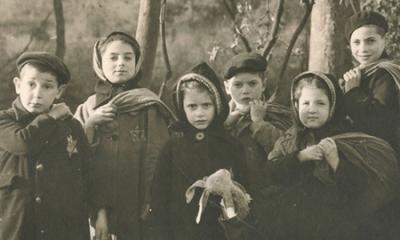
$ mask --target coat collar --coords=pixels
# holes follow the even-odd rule
[[[18,97],[13,101],[12,106],[12,108],[15,114],[17,122],[18,121],[22,121],[26,119],[29,119],[34,117],[34,114],[31,113],[26,110],[24,106],[23,106],[21,101],[19,97]]]
[[[96,101],[94,108],[95,109],[106,103],[117,94],[127,90],[133,89],[138,87],[138,86],[137,82],[133,79],[123,84],[115,85],[111,83],[108,81],[98,80],[95,87]]]

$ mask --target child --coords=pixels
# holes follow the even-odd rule
[[[295,118],[295,125],[290,129],[276,143],[273,151],[269,154],[266,170],[268,175],[272,176],[274,183],[281,188],[275,197],[271,197],[265,205],[264,218],[265,233],[273,239],[387,239],[399,238],[388,230],[393,226],[398,229],[398,220],[386,211],[394,203],[399,182],[398,168],[394,150],[383,140],[361,133],[344,133],[350,129],[345,120],[345,113],[343,109],[343,98],[339,86],[331,75],[318,72],[305,72],[296,77],[293,81],[291,90],[292,100],[292,107]]]
[[[69,240],[74,239],[86,240],[89,236],[88,215],[86,199],[88,163],[90,157],[90,148],[83,130],[78,121],[74,120],[68,107],[64,103],[54,104],[55,100],[59,98],[65,89],[70,78],[70,74],[66,65],[57,57],[45,52],[25,52],[17,60],[18,76],[14,78],[15,89],[18,96],[12,104],[11,108],[0,112],[0,239],[18,240],[52,239]]]
[[[225,123],[225,127],[229,130],[231,134],[239,139],[245,147],[247,163],[249,187],[249,191],[254,200],[253,203],[257,205],[260,196],[265,186],[269,184],[263,172],[266,157],[272,149],[275,142],[281,135],[283,131],[289,128],[291,124],[290,116],[290,112],[283,106],[275,104],[268,104],[263,101],[263,93],[266,86],[264,80],[264,73],[267,63],[264,57],[255,53],[243,53],[235,56],[226,64],[224,75],[225,81],[224,83],[226,92],[231,96],[230,109],[229,115]]]
[[[354,127],[358,130],[381,138],[387,141],[398,151],[400,150],[400,133],[399,122],[400,118],[399,97],[398,93],[400,85],[400,66],[391,61],[385,51],[385,34],[389,28],[385,18],[377,12],[369,11],[362,11],[352,16],[346,24],[346,35],[349,42],[352,54],[359,65],[345,73],[343,77],[344,81],[345,105],[349,116],[354,123]]]
[[[95,88],[95,94],[89,97],[87,101],[78,107],[75,117],[83,124],[90,142],[94,147],[95,164],[93,171],[95,185],[93,189],[92,200],[94,204],[91,221],[95,228],[96,239],[107,239],[110,234],[116,235],[119,240],[132,240],[145,238],[148,227],[145,221],[149,212],[150,194],[150,189],[159,150],[168,137],[168,125],[173,116],[172,112],[160,100],[156,95],[147,89],[139,88],[141,55],[140,48],[136,40],[128,34],[120,32],[114,32],[95,43],[93,55],[93,67],[96,74],[99,79]]]
[[[183,76],[178,80],[174,100],[180,121],[175,128],[176,132],[161,151],[152,192],[152,211],[154,222],[155,239],[192,240],[216,240],[225,239],[224,230],[217,221],[221,213],[220,208],[220,199],[210,196],[209,201],[198,225],[195,221],[198,209],[198,205],[201,191],[196,190],[194,198],[188,205],[185,201],[185,191],[197,180],[210,175],[221,168],[232,169],[236,180],[242,184],[244,180],[244,156],[241,145],[224,130],[223,123],[228,113],[228,107],[215,72],[205,63],[201,63],[193,68],[191,72]]]

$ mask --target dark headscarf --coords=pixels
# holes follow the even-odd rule
[[[183,108],[182,83],[189,81],[196,81],[205,86],[209,93],[214,96],[215,102],[214,101],[216,111],[215,118],[211,124],[212,125],[220,125],[222,126],[229,113],[229,109],[226,98],[221,85],[219,79],[213,69],[206,63],[202,62],[194,67],[186,74],[179,78],[176,84],[175,92],[173,95],[173,101],[177,110],[178,118],[184,122],[188,122]]]
[[[300,74],[295,77],[292,82],[291,91],[291,105],[294,118],[294,123],[297,130],[298,138],[301,139],[305,135],[309,133],[313,133],[317,141],[323,138],[340,133],[344,131],[349,130],[349,125],[346,120],[346,114],[344,106],[344,97],[339,85],[337,79],[334,75],[326,73],[315,71],[308,71]],[[300,121],[298,110],[295,103],[295,98],[294,94],[295,88],[298,82],[304,78],[308,77],[314,77],[320,79],[327,87],[329,91],[330,110],[328,118],[326,123],[321,128],[317,129],[306,129]]]

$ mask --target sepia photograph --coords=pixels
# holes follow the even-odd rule
[[[400,240],[400,0],[60,0],[0,0],[0,240]]]

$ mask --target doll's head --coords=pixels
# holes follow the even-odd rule
[[[131,36],[122,32],[113,32],[105,38],[97,41],[94,47],[93,62],[94,68],[96,73],[100,79],[108,81],[113,84],[122,84],[133,79],[137,76],[140,69],[141,61],[142,58],[139,43]]]

